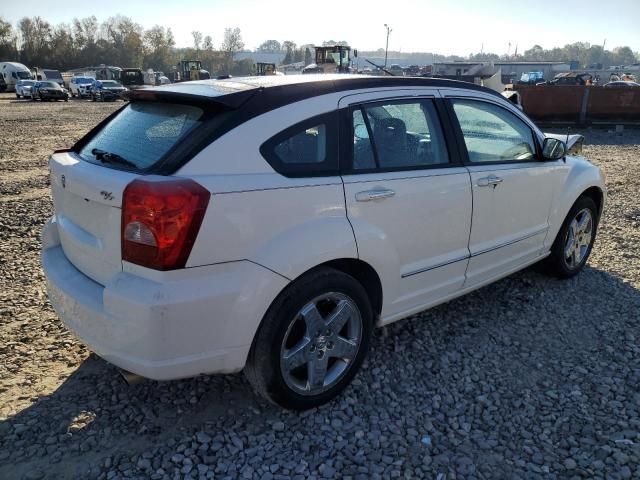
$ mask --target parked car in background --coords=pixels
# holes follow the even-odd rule
[[[531,71],[523,73],[517,83],[520,84],[532,85],[536,85],[537,83],[544,82],[544,75],[542,71]]]
[[[10,92],[15,90],[15,86],[18,81],[32,79],[32,72],[24,65],[17,62],[0,62],[0,75],[2,75],[6,85],[6,90]]]
[[[638,83],[630,81],[613,81],[604,85],[604,87],[640,87],[640,83]]]
[[[94,78],[82,76],[76,76],[72,77],[69,83],[69,90],[72,97],[76,97],[82,98],[91,96],[91,90],[93,86],[96,81]]]
[[[145,86],[144,75],[141,69],[137,68],[123,68],[121,76],[121,85],[127,88],[132,89],[141,88]]]
[[[566,72],[562,73],[558,73],[553,79],[548,82],[548,85],[556,85],[560,86],[565,85],[587,85],[592,83],[593,79],[593,75],[589,73],[583,72]]]
[[[112,80],[103,80],[99,81],[96,81],[92,86],[90,94],[93,101],[114,101],[118,99],[124,99],[122,96],[128,89],[117,82]]]
[[[69,97],[67,90],[60,86],[59,82],[53,81],[43,81],[39,82],[36,82],[32,89],[32,100],[40,99],[42,101],[54,101],[61,100],[68,101]]]
[[[41,82],[35,81],[31,88],[31,100],[34,101],[37,99],[38,95],[38,90],[40,86]]]
[[[156,85],[164,85],[172,83],[170,79],[163,73],[165,72],[155,72],[156,78]]]
[[[33,69],[33,77],[35,80],[42,81],[48,80],[57,82],[60,86],[64,88],[64,81],[60,71],[53,69],[39,68],[37,67]]]
[[[398,64],[391,64],[387,71],[391,72],[394,76],[400,76],[404,75],[404,69]]]
[[[581,135],[546,136],[521,110],[496,92],[470,83],[411,77],[380,77],[323,74],[315,76],[276,76],[188,82],[129,93],[131,102],[69,149],[52,154],[49,165],[55,215],[44,226],[42,261],[51,303],[66,326],[96,353],[129,372],[162,381],[207,373],[244,371],[256,391],[285,408],[305,409],[330,401],[352,380],[368,352],[372,330],[467,293],[540,261],[551,274],[565,279],[581,272],[593,247],[606,196],[602,171],[580,155]],[[581,282],[571,284],[579,295]]]
[[[36,82],[35,80],[21,80],[16,83],[15,90],[17,99],[22,97],[26,98],[31,98],[32,95],[31,90],[33,86]]]

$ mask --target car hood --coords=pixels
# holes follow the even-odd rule
[[[584,136],[577,134],[564,134],[544,133],[546,138],[552,138],[560,140],[566,143],[567,149],[570,149],[576,142],[584,141]]]

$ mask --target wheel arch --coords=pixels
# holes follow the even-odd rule
[[[382,283],[378,274],[372,266],[363,260],[351,258],[342,258],[325,262],[317,267],[326,266],[343,272],[355,278],[364,288],[371,302],[372,308],[376,317],[379,317],[382,311],[383,299],[383,294]]]
[[[592,199],[596,205],[598,210],[598,217],[602,214],[604,206],[604,192],[600,187],[596,186],[592,186],[583,191],[578,197],[579,198],[582,196],[586,196]]]
[[[566,161],[570,168],[569,173],[564,181],[559,186],[559,191],[549,214],[549,229],[545,243],[545,247],[550,248],[555,240],[566,217],[573,206],[578,199],[583,196],[587,196],[595,202],[598,209],[598,217],[602,214],[606,200],[606,189],[603,175],[599,168],[583,160],[570,158]]]
[[[355,258],[336,258],[316,265],[299,274],[283,287],[273,299],[266,311],[267,313],[287,289],[302,277],[317,269],[325,267],[334,269],[347,274],[351,276],[363,286],[371,303],[372,309],[376,317],[380,316],[382,310],[383,300],[383,292],[381,279],[375,269],[368,263],[362,260]]]

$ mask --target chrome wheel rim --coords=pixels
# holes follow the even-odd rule
[[[355,360],[361,343],[363,327],[361,314],[355,302],[344,293],[330,292],[317,297],[305,305],[292,320],[282,342],[280,353],[280,365],[283,378],[286,384],[297,393],[303,395],[316,395],[330,389],[346,374]]]
[[[564,248],[564,256],[567,266],[571,269],[577,268],[582,262],[586,256],[593,237],[593,217],[590,209],[586,208],[579,211],[569,225]]]

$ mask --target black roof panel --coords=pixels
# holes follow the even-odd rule
[[[404,87],[408,88],[419,87],[454,88],[481,91],[503,98],[499,93],[484,87],[470,83],[454,80],[424,77],[376,76],[341,74],[306,74],[304,75],[282,75],[228,78],[184,82],[137,90],[128,92],[128,97],[133,100],[140,100],[158,98],[191,99],[191,101],[208,101],[234,109],[246,104],[249,110],[255,115],[307,98],[343,91],[376,88]]]

